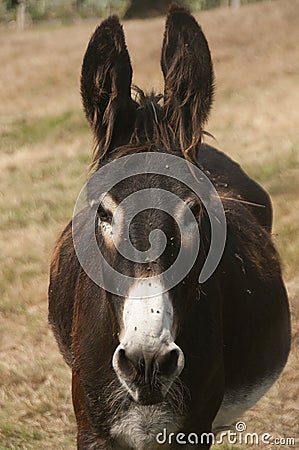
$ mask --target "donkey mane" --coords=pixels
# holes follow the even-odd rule
[[[103,162],[105,158],[117,159],[122,156],[132,153],[137,153],[147,151],[164,151],[186,157],[188,156],[185,152],[181,150],[174,130],[167,119],[164,108],[160,103],[163,98],[163,94],[157,94],[153,91],[147,94],[137,86],[132,86],[132,91],[135,95],[134,101],[136,106],[134,117],[135,119],[133,128],[127,144],[115,147],[108,155],[103,150],[101,143],[95,138],[94,148],[93,150],[91,168],[96,168],[100,162]]]
[[[186,147],[187,142],[180,143],[175,127],[172,126],[173,121],[169,121],[167,111],[166,113],[167,106],[159,104],[164,100],[163,94],[158,94],[153,91],[146,93],[137,86],[132,86],[132,91],[135,95],[136,111],[134,128],[130,137],[128,144],[117,147],[110,152],[109,159],[115,159],[133,153],[137,153],[149,151],[155,152],[165,152],[180,156],[191,162],[196,163],[197,159],[196,155],[198,147],[202,143],[204,134],[214,139],[213,135],[200,127],[198,122],[198,133],[194,135],[192,144]],[[106,155],[103,151],[101,144],[95,139],[92,155],[92,159],[90,169],[97,168],[100,162],[104,161]],[[176,116],[175,120],[178,124],[180,119]],[[194,122],[198,119],[195,117]]]

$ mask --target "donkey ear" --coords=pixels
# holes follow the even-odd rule
[[[127,143],[131,134],[135,115],[135,105],[131,97],[132,69],[128,52],[126,47],[124,33],[117,17],[112,16],[101,23],[91,38],[84,57],[81,74],[81,93],[84,110],[88,121],[96,137],[98,150],[96,158],[100,159],[113,147]]]
[[[165,108],[166,114],[179,140],[182,150],[187,153],[201,141],[203,125],[207,119],[213,101],[214,85],[214,75],[210,52],[207,41],[199,25],[189,12],[183,8],[176,6],[172,6],[167,18],[161,57],[161,65],[165,81]]]

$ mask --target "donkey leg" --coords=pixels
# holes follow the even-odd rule
[[[80,379],[78,375],[73,369],[72,378],[72,395],[73,403],[77,424],[77,450],[113,450],[113,446],[105,436],[100,436],[99,431],[94,429],[88,418],[86,407],[82,390],[80,383]]]

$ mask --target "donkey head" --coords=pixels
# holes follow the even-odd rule
[[[116,270],[136,279],[121,296],[111,295],[109,299],[119,331],[119,342],[111,359],[113,367],[120,381],[133,400],[146,404],[161,402],[184,367],[184,355],[182,349],[174,342],[180,335],[180,312],[185,308],[180,305],[190,298],[193,302],[198,295],[197,277],[201,266],[198,259],[185,278],[170,289],[162,289],[163,275],[151,282],[151,275],[161,275],[173,262],[179,253],[183,237],[187,237],[187,243],[184,249],[187,260],[199,227],[203,228],[203,209],[199,199],[190,188],[180,181],[155,173],[145,166],[143,173],[124,179],[99,200],[96,227],[99,247],[106,260]],[[96,145],[95,164],[98,170],[122,155],[153,151],[162,156],[171,153],[178,155],[182,159],[192,157],[200,144],[204,125],[211,106],[213,94],[213,70],[208,44],[199,25],[187,11],[178,7],[172,7],[167,19],[162,50],[161,64],[165,82],[164,91],[164,105],[159,105],[160,97],[140,95],[139,102],[131,98],[132,69],[121,25],[116,17],[110,17],[97,28],[89,43],[82,66],[81,91],[85,113],[95,137]],[[179,197],[188,209],[175,202],[170,206],[171,212],[154,208],[148,197],[147,206],[130,223],[129,238],[136,252],[147,252],[150,246],[148,236],[158,229],[163,230],[166,241],[162,254],[154,260],[138,262],[126,260],[116,249],[114,241],[123,242],[127,210],[135,206],[128,203],[127,207],[120,205],[129,195],[147,189],[155,189],[155,198],[162,207],[165,200],[158,190],[165,190]],[[100,185],[95,185],[91,194],[92,199],[100,197]],[[178,231],[177,220],[184,223],[184,236]],[[194,221],[190,221],[190,210]],[[158,294],[152,294],[155,287]],[[156,244],[160,240],[156,234]]]

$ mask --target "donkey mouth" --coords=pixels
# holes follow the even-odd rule
[[[134,403],[142,405],[153,405],[161,403],[165,400],[165,396],[162,391],[162,389],[158,387],[154,387],[150,385],[144,384],[140,386],[127,386],[130,400]]]
[[[145,387],[146,388],[139,389],[137,390],[137,394],[138,396],[136,402],[142,405],[152,405],[157,404],[163,402],[164,398],[163,393],[159,390],[153,390],[149,388]]]

